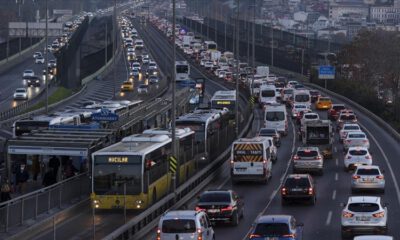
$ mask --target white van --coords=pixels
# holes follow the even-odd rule
[[[271,104],[273,105],[269,105],[265,108],[264,119],[264,127],[267,128],[271,128],[275,129],[279,132],[285,134],[283,135],[287,135],[288,131],[288,121],[287,117],[286,108],[284,105],[278,104]]]
[[[264,84],[260,86],[259,98],[259,102],[261,107],[265,107],[267,105],[274,104],[272,103],[277,103],[277,100],[276,87],[272,85],[266,85]]]
[[[139,50],[144,48],[144,44],[143,40],[139,39],[136,39],[135,42],[135,50]]]
[[[215,234],[210,221],[205,211],[183,210],[177,210],[164,213],[160,218],[157,230],[157,235],[156,239],[168,240],[185,239],[196,239],[211,240],[215,239]]]
[[[231,157],[231,178],[233,183],[240,181],[261,181],[266,183],[272,175],[272,162],[269,149],[269,139],[265,137],[256,137],[254,138],[242,138],[237,140],[232,144]]]
[[[293,94],[293,102],[294,104],[298,103],[307,105],[310,109],[311,105],[311,96],[309,90],[295,90]]]

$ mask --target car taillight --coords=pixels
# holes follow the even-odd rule
[[[197,240],[203,240],[202,233],[202,232],[201,228],[199,228],[197,229],[197,233],[198,235]]]
[[[345,218],[351,218],[355,215],[349,212],[345,211],[342,213],[342,216]]]
[[[197,211],[204,211],[206,209],[196,206],[195,209]]]
[[[284,238],[296,238],[296,235],[294,234],[286,234],[281,236]]]
[[[308,188],[308,194],[311,195],[313,194],[313,188]]]
[[[156,240],[161,240],[161,231],[158,227],[157,232]]]
[[[321,156],[317,156],[313,158],[316,160],[321,160],[322,159]]]
[[[377,218],[383,218],[385,216],[385,212],[383,211],[381,212],[379,212],[371,215],[374,217]]]
[[[226,211],[232,211],[233,210],[232,206],[227,206],[229,207],[223,208],[222,207],[221,212]]]
[[[384,176],[383,175],[379,175],[375,177],[378,179],[384,179]]]
[[[370,141],[366,140],[361,141],[364,143],[368,143]]]
[[[284,195],[288,194],[287,193],[287,190],[284,186],[281,190],[281,194]]]
[[[294,157],[293,155],[293,160],[299,160],[300,159],[296,154]]]
[[[365,158],[366,159],[371,159],[371,156],[370,155],[366,155]]]
[[[346,143],[351,143],[351,140],[345,140]]]
[[[360,177],[361,176],[355,175],[351,177],[356,180],[356,179],[360,179]]]
[[[262,236],[258,234],[251,234],[249,237],[250,239],[255,238],[261,238]]]

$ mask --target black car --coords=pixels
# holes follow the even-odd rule
[[[229,222],[235,226],[239,224],[239,219],[243,217],[244,203],[240,197],[234,191],[230,190],[208,190],[199,195],[199,200],[197,204],[196,209],[198,211],[204,210],[210,218],[210,221],[217,222]]]
[[[280,134],[276,129],[270,128],[261,128],[258,134],[258,136],[272,137],[274,140],[275,145],[278,147],[280,147],[281,143],[281,138]]]
[[[311,99],[311,103],[312,101],[313,103],[317,101],[318,97],[321,96],[320,92],[316,90],[310,90]]]
[[[290,201],[299,201],[297,200],[307,201],[313,205],[316,203],[317,196],[316,198],[316,190],[313,179],[310,174],[290,174],[286,179],[284,183],[281,188],[281,199],[282,205],[286,205]]]
[[[28,77],[24,77],[24,81],[25,80],[28,87],[40,87],[40,78],[36,76],[26,76]]]

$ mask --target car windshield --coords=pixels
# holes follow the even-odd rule
[[[24,89],[17,89],[16,92],[19,93],[24,93],[27,91]]]
[[[354,120],[355,119],[355,115],[341,115],[340,118],[340,120]]]
[[[307,107],[304,105],[295,105],[294,108],[297,109],[302,109]]]
[[[201,195],[199,201],[200,203],[209,202],[230,202],[230,195],[229,193],[225,193],[222,192],[218,193],[205,193]]]
[[[365,135],[360,133],[361,134],[349,134],[348,137],[351,138],[365,138]]]
[[[282,92],[285,94],[292,94],[293,92],[293,90],[291,89],[286,89]]]
[[[162,223],[162,232],[165,233],[193,233],[197,230],[196,229],[195,221],[191,219],[167,219],[169,220],[164,220]]]
[[[318,119],[318,115],[314,114],[308,114],[304,115],[305,119]]]
[[[319,101],[322,102],[330,102],[331,101],[330,98],[320,98]]]
[[[310,95],[316,96],[314,95],[319,95],[319,92],[317,91],[310,91]]]
[[[260,136],[274,136],[276,134],[276,130],[274,129],[261,129],[259,133]]]
[[[290,232],[288,224],[284,223],[258,223],[255,228],[254,233],[254,234],[263,236],[264,237],[282,237],[280,236],[288,235]]]
[[[275,97],[275,92],[276,94],[275,90],[263,90],[261,94],[263,98],[264,97]]]
[[[309,178],[303,177],[297,177],[299,178],[293,177],[288,177],[284,185],[285,187],[292,188],[296,188],[300,187],[301,188],[310,187],[310,183],[308,179]]]
[[[356,173],[358,175],[380,175],[380,173],[378,169],[374,168],[369,169],[363,168],[359,169],[358,169]]]
[[[360,130],[359,126],[346,126],[345,125],[344,130]]]
[[[358,150],[350,150],[349,153],[350,155],[357,156],[363,156],[367,154],[367,151],[362,149]]]
[[[345,107],[345,106],[340,105],[336,105],[332,107],[335,111],[339,111],[346,108]]]
[[[266,115],[265,120],[268,121],[281,121],[285,120],[285,116],[284,112],[280,111],[270,111],[272,112],[267,112]]]
[[[147,87],[147,85],[140,85],[139,88],[146,89]]]
[[[379,210],[380,209],[378,204],[374,203],[350,203],[348,207],[348,211],[349,210],[353,212],[374,212]]]
[[[314,157],[318,156],[318,152],[317,151],[307,150],[299,150],[301,151],[297,151],[297,156],[302,157]]]

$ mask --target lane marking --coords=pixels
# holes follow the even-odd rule
[[[363,124],[359,123],[359,124],[363,129],[363,130],[367,132],[369,136],[370,136],[377,146],[383,157],[389,169],[390,174],[393,180],[396,192],[397,198],[399,204],[400,206],[400,192],[399,185],[395,176],[393,169],[387,156],[378,142],[374,136]]]
[[[336,166],[339,166],[339,159],[337,157],[335,160]]]
[[[335,181],[338,181],[339,178],[338,173],[335,173]]]
[[[284,180],[282,180],[277,188],[273,191],[267,204],[263,210],[259,213],[253,221],[254,223],[256,219],[257,219],[264,214],[271,204],[273,200],[279,191],[280,187],[281,188],[283,181]],[[287,166],[285,171],[283,174],[283,179],[286,175],[287,176],[291,162],[294,152],[296,140],[295,133],[296,135],[295,129],[295,127],[292,120],[291,122],[292,130],[293,134],[292,145],[292,150],[290,158],[287,164]],[[242,239],[242,240],[246,240],[248,237],[252,229],[252,227],[250,227],[248,231]]]
[[[336,195],[337,191],[335,190],[334,189],[332,196],[332,200],[335,200],[336,199]]]
[[[331,224],[332,212],[333,211],[329,211],[327,217],[325,225],[328,226]]]

